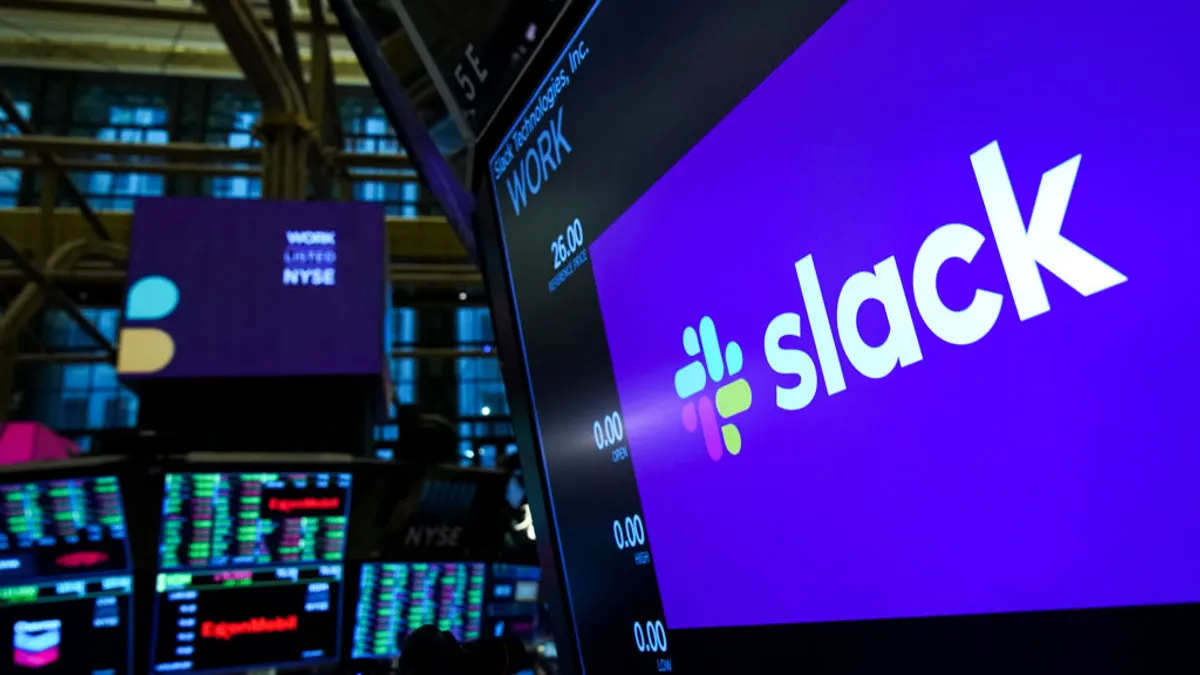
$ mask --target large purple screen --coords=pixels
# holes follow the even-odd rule
[[[1200,320],[1195,258],[1200,247],[1200,50],[1192,4],[1163,0],[1106,11],[1089,2],[852,0],[615,222],[590,248],[650,545],[670,629],[1078,608],[1200,601]]]
[[[134,214],[127,295],[117,368],[123,377],[238,377],[304,375],[378,375],[382,370],[386,273],[384,214],[379,204],[170,198],[138,200]]]

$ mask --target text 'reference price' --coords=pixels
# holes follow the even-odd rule
[[[644,524],[640,515],[634,515],[613,521],[613,532],[616,545],[619,550],[624,550],[631,547],[645,546],[646,538]]]
[[[553,261],[553,275],[548,284],[549,291],[553,293],[580,268],[589,261],[588,251],[585,245],[583,224],[576,217],[571,224],[566,227],[565,231],[555,236],[550,245]]]
[[[560,269],[577,251],[583,247],[584,242],[583,227],[580,221],[577,217],[568,227],[551,242],[551,249],[553,260],[553,266],[555,270]]]
[[[665,653],[668,647],[666,629],[662,621],[647,621],[645,622],[634,622],[633,629],[635,645],[640,652]]]

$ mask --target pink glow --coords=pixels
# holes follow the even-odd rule
[[[59,648],[56,646],[39,652],[30,652],[18,649],[14,651],[14,663],[19,666],[36,669],[44,667],[54,663],[59,659]]]
[[[10,422],[0,427],[0,465],[16,464],[33,461],[42,461],[64,459],[80,454],[80,450],[76,444],[62,437],[43,425],[32,422]]]

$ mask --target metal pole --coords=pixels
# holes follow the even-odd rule
[[[82,314],[77,306],[58,288],[52,285],[46,278],[6,237],[0,236],[0,253],[11,260],[31,282],[35,283],[47,293],[48,299],[59,305],[97,345],[99,349],[105,351],[111,361],[115,362],[117,353],[114,345]]]
[[[440,97],[447,108],[464,143],[469,146],[475,144],[476,138],[474,131],[469,124],[463,111],[445,79],[435,58],[419,33],[415,22],[405,6],[403,0],[390,0],[390,4],[396,12],[415,50],[425,67],[428,75]]]

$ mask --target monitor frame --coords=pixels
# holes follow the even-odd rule
[[[339,565],[342,569],[339,585],[338,597],[333,624],[336,629],[334,639],[334,653],[325,657],[308,660],[286,661],[270,661],[230,666],[218,666],[211,668],[195,668],[187,670],[173,671],[193,675],[222,675],[228,673],[241,673],[266,669],[316,668],[339,664],[344,660],[343,639],[345,620],[345,597],[348,586],[345,565]],[[160,635],[160,596],[164,594],[152,586],[149,601],[153,607],[150,613],[151,623],[147,632],[146,642],[148,646],[145,659],[147,666],[147,672],[155,672],[155,662]],[[302,586],[300,582],[295,582],[296,587]],[[303,565],[310,568],[314,565]]]
[[[148,567],[147,597],[144,606],[148,606],[151,623],[145,637],[147,667],[152,673],[158,640],[160,602],[155,580],[160,573],[194,573],[201,570],[187,568],[164,570],[159,568],[162,531],[161,505],[165,490],[167,474],[223,473],[230,474],[268,472],[277,473],[344,473],[352,475],[345,508],[348,520],[353,512],[354,475],[358,464],[352,456],[339,454],[303,454],[194,452],[187,454],[164,457],[155,484],[159,508],[155,519],[153,557]],[[196,675],[216,675],[265,668],[318,667],[341,663],[345,659],[343,633],[346,618],[345,607],[351,565],[344,550],[342,560],[337,563],[342,569],[334,624],[337,630],[335,653],[327,657],[297,662],[270,662],[212,669],[179,671]],[[257,570],[293,566],[284,564],[251,567]],[[320,566],[319,562],[295,564],[299,567]]]
[[[491,155],[507,138],[511,130],[566,48],[571,43],[585,21],[603,0],[571,0],[548,30],[544,39],[529,59],[478,138],[471,172],[476,201],[475,222],[480,265],[494,325],[499,358],[509,366],[502,369],[519,456],[524,473],[526,497],[537,536],[536,547],[542,570],[542,593],[547,603],[556,639],[559,669],[566,675],[584,670],[578,646],[578,631],[565,581],[567,577],[546,472],[542,445],[535,420],[525,352],[518,329],[515,299],[501,226],[493,195],[490,162]]]
[[[19,582],[0,584],[5,586],[52,583],[65,581],[84,582],[113,577],[128,577],[131,582],[127,595],[127,607],[123,617],[127,623],[127,673],[139,672],[142,661],[138,656],[145,643],[137,629],[137,622],[146,601],[144,575],[137,572],[144,560],[144,547],[135,544],[134,533],[144,531],[157,521],[142,509],[129,509],[131,503],[145,497],[146,481],[130,480],[136,468],[126,457],[99,457],[73,457],[65,459],[30,462],[0,466],[0,483],[15,484],[109,476],[117,477],[119,483],[126,531],[125,543],[127,567],[124,571],[88,572],[72,575],[36,577]],[[151,484],[151,495],[155,492]]]
[[[358,624],[357,612],[359,604],[363,598],[361,585],[362,575],[367,566],[381,567],[389,565],[446,565],[450,564],[467,565],[484,565],[483,579],[485,597],[488,584],[491,563],[485,563],[479,560],[445,560],[441,561],[419,560],[402,560],[391,558],[374,560],[365,560],[354,564],[352,577],[344,574],[344,581],[350,590],[346,600],[347,604],[352,604],[353,611],[346,611],[343,629],[346,639],[342,642],[346,645],[344,660],[351,663],[386,662],[399,658],[399,653],[383,656],[355,656],[353,634]],[[480,626],[482,631],[485,606],[480,607]],[[484,637],[481,631],[480,637]]]
[[[102,458],[90,461],[63,460],[20,465],[9,465],[0,472],[0,485],[26,485],[44,483],[57,480],[84,480],[111,477],[117,479],[125,536],[122,541],[125,559],[125,569],[94,570],[90,569],[51,575],[37,575],[30,577],[11,579],[0,577],[0,586],[23,585],[27,583],[57,580],[63,581],[92,579],[113,576],[134,575],[137,564],[137,552],[131,540],[134,527],[130,523],[128,503],[134,500],[127,499],[129,476],[125,463],[119,459]],[[24,472],[19,467],[28,467]]]
[[[346,474],[351,477],[350,487],[346,488],[346,499],[342,507],[348,528],[353,501],[353,483],[354,471],[349,467],[338,469],[329,469],[323,468],[311,469],[303,465],[297,468],[284,468],[280,466],[259,465],[267,468],[252,468],[252,465],[223,464],[219,466],[184,470],[187,466],[174,466],[164,467],[160,489],[160,512],[156,529],[154,566],[155,573],[183,573],[219,568],[210,566],[198,567],[181,566],[166,568],[162,564],[163,538],[165,521],[161,515],[162,501],[165,497],[167,476],[181,476],[208,474],[233,475],[261,472],[270,473],[315,474],[323,473],[334,474]],[[268,564],[230,564],[229,568],[263,569],[286,566],[292,566],[287,563],[270,563]],[[348,539],[343,539],[342,559],[336,564],[346,565]],[[309,561],[295,564],[303,566],[324,564],[319,561]]]

